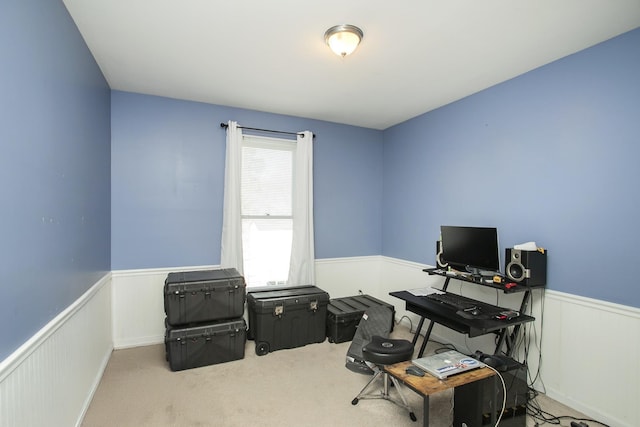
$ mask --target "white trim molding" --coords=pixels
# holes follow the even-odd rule
[[[111,305],[110,291],[111,275],[109,272],[78,299],[46,325],[0,364],[0,426],[79,426],[102,376],[113,348],[110,327]]]

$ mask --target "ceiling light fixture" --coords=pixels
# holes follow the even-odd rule
[[[363,33],[361,29],[353,25],[344,24],[342,25],[337,25],[328,29],[325,33],[325,40],[327,44],[332,50],[335,53],[343,58],[353,52],[357,47],[363,38]]]

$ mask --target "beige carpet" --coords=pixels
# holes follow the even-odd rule
[[[405,410],[389,402],[381,400],[362,400],[355,406],[350,403],[371,377],[354,373],[345,368],[345,356],[350,343],[332,344],[327,341],[288,350],[279,350],[260,357],[255,354],[253,341],[247,341],[244,359],[185,371],[171,372],[165,359],[164,345],[157,345],[114,351],[82,424],[84,427],[171,426],[218,426],[229,427],[255,425],[268,427],[313,426],[323,427],[422,426],[422,398],[408,389],[403,390],[418,419],[417,423],[412,422]],[[430,397],[430,426],[445,427],[452,425],[452,392],[446,392]],[[408,330],[399,326],[391,336],[405,338],[410,337]],[[430,342],[426,353],[434,351],[439,345]],[[551,412],[559,407],[551,401]],[[527,425],[534,425],[529,419]]]

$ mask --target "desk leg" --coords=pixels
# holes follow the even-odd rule
[[[499,337],[494,352],[494,354],[499,354],[499,353],[505,342],[506,337],[507,333],[507,328],[500,330]],[[508,355],[508,350],[507,348],[507,352],[504,353]]]
[[[434,325],[434,321],[430,321],[430,323],[426,333],[425,334],[424,339],[417,357],[419,358],[423,357],[423,354],[427,344]],[[424,318],[421,319],[424,320]]]
[[[499,353],[504,345],[505,350],[503,353],[508,356],[511,357],[514,350],[514,344],[517,340],[519,333],[521,325],[516,325],[513,330],[511,334],[508,333],[508,328],[502,329],[499,334],[499,338],[495,348],[494,354],[499,354]]]
[[[423,427],[428,427],[429,425],[429,395],[424,395],[423,400]]]
[[[423,317],[421,317],[412,341],[412,345],[413,343],[414,347],[417,342],[419,335],[420,337],[420,332],[423,326],[425,318]]]

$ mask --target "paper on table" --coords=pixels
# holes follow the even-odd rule
[[[431,288],[427,287],[425,288],[419,288],[408,290],[408,292],[415,296],[425,296],[431,293],[433,293],[432,292]]]

